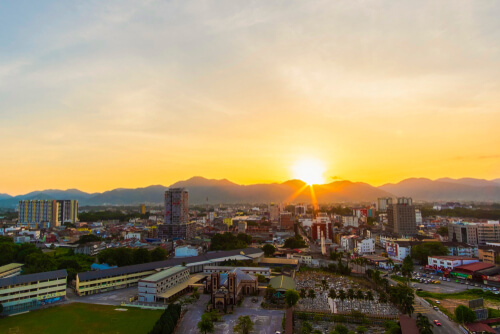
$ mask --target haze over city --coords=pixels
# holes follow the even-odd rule
[[[500,178],[500,158],[500,54],[499,3],[486,1],[360,2],[249,2],[135,1],[105,2],[17,1],[0,4],[0,151],[1,157],[0,192],[16,195],[35,190],[76,188],[89,192],[162,184],[166,185],[197,175],[219,179],[225,178],[240,184],[281,182],[297,177],[293,167],[303,161],[320,161],[322,174],[314,176],[325,184],[339,179],[366,182],[376,186],[413,177],[471,177],[489,179]]]

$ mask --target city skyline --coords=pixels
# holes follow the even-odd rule
[[[441,178],[471,177],[489,179],[500,178],[500,134],[496,129],[500,121],[500,49],[497,42],[500,38],[500,4],[489,2],[378,2],[368,3],[290,2],[284,3],[185,2],[131,1],[115,3],[46,1],[38,3],[5,3],[0,5],[0,106],[1,157],[0,193],[20,194],[35,190],[76,188],[87,192],[100,192],[120,187],[133,188],[157,184],[169,184],[197,175],[244,184],[282,182],[294,178],[294,165],[305,159],[323,162],[325,183],[341,179],[380,185],[412,177]]]

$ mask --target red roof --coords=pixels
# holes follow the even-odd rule
[[[475,262],[477,263],[473,263],[455,267],[453,271],[460,270],[472,272],[473,272],[490,268],[495,266],[494,264],[481,262]]]
[[[483,332],[495,333],[495,331],[489,326],[485,324],[481,323],[473,323],[469,324],[464,325],[472,332]]]

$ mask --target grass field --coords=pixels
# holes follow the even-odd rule
[[[79,333],[86,334],[102,334],[106,333],[121,334],[139,334],[146,333],[151,330],[155,323],[160,317],[163,311],[161,310],[145,310],[133,308],[126,308],[118,306],[97,305],[93,304],[73,303],[49,308],[9,317],[0,320],[0,333],[26,334],[30,333],[49,334]],[[122,309],[127,309],[127,311],[116,311],[117,308]]]

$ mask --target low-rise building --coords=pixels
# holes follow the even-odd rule
[[[95,256],[96,255],[103,250],[107,248],[105,242],[101,242],[97,241],[99,242],[90,242],[82,244],[75,248],[74,249],[75,254],[82,254],[91,256]]]
[[[373,254],[375,251],[375,240],[371,238],[361,240],[357,240],[356,244],[356,248],[355,251],[356,251],[358,255]]]
[[[198,256],[199,254],[199,249],[198,247],[188,246],[185,246],[181,247],[176,247],[175,250],[175,257],[178,258],[185,257],[189,257]]]
[[[147,277],[143,278],[138,281],[138,295],[139,301],[146,302],[156,302],[158,295],[168,290],[189,279],[189,269],[182,266],[176,266],[161,271]]]
[[[12,277],[0,279],[0,302],[3,306],[3,314],[13,314],[36,309],[44,305],[50,304],[65,299],[66,295],[67,281],[67,273],[65,269],[60,270]]]
[[[491,245],[487,245],[485,246],[479,246],[478,253],[479,259],[483,262],[495,264],[498,260],[500,255],[500,244],[499,246]]]
[[[270,278],[271,272],[270,268],[268,267],[238,267],[240,270],[247,274],[252,275],[261,275],[267,277],[265,278]],[[209,275],[213,273],[228,273],[234,270],[237,267],[221,266],[205,266],[203,272],[204,274]]]
[[[433,267],[436,269],[441,269],[452,270],[456,267],[477,262],[480,261],[476,258],[456,256],[428,256],[428,265]]]
[[[4,278],[13,277],[21,274],[23,264],[17,263],[11,263],[0,267],[0,279]]]

